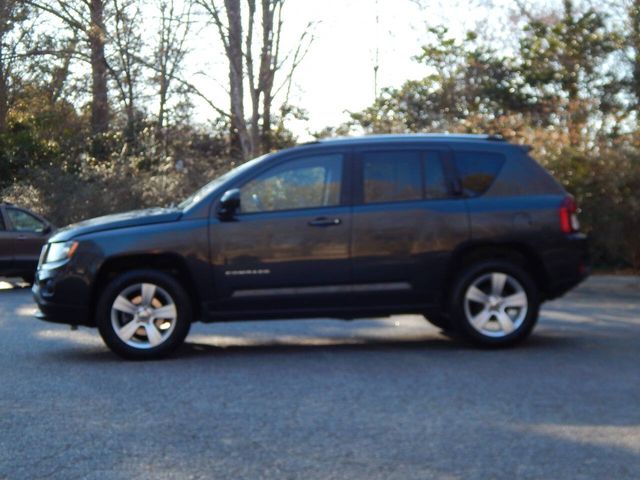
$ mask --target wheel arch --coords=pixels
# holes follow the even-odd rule
[[[549,276],[541,257],[536,253],[534,249],[524,243],[515,242],[495,243],[484,242],[469,244],[459,247],[452,255],[447,272],[445,293],[446,297],[457,277],[464,268],[479,261],[494,260],[510,261],[520,266],[530,273],[542,297],[546,296]],[[443,298],[443,305],[446,305],[447,298]]]
[[[140,269],[145,270],[156,270],[171,275],[183,286],[191,301],[194,319],[199,318],[201,313],[201,302],[185,260],[180,255],[169,253],[125,255],[109,258],[101,265],[93,283],[91,295],[90,311],[95,314],[96,309],[101,293],[109,282],[119,275],[128,271]]]

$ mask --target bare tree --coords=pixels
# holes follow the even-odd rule
[[[637,117],[637,121],[640,125],[640,0],[630,0],[627,8],[628,10],[629,26],[628,43],[631,51],[629,60],[631,67],[631,91],[634,98],[634,105]]]
[[[244,102],[244,65],[243,36],[241,6],[241,0],[224,0],[227,21],[225,25],[218,6],[214,0],[196,0],[211,16],[216,26],[229,63],[229,89],[231,130],[234,146],[238,150],[240,158],[248,158],[253,155],[254,147],[249,135],[245,117]],[[253,33],[253,15],[251,22],[250,32],[247,39],[250,44]],[[255,8],[249,11],[255,15]],[[249,0],[250,6],[253,1]]]
[[[105,27],[105,4],[105,0],[57,0],[53,1],[37,0],[23,0],[22,3],[32,6],[55,17],[65,24],[73,33],[78,32],[82,34],[89,47],[89,60],[91,67],[92,86],[91,91],[91,130],[94,135],[106,132],[109,128],[110,115],[108,93],[108,68],[105,55],[106,32]]]
[[[300,38],[297,46],[281,58],[281,41],[284,22],[283,13],[284,0],[260,0],[259,6],[255,0],[224,0],[224,6],[215,0],[195,0],[206,12],[215,26],[227,57],[229,68],[229,94],[230,104],[229,115],[234,143],[240,157],[248,158],[270,150],[272,135],[272,109],[275,96],[284,85],[290,85],[289,81],[304,56],[313,37],[309,35],[310,23]],[[251,109],[248,121],[245,112],[245,84],[251,104]],[[285,72],[285,80],[278,86],[274,85],[279,72]],[[246,8],[246,19],[243,15],[243,4]],[[243,25],[248,26],[243,32]],[[259,34],[259,41],[254,40]]]
[[[113,0],[113,33],[111,37],[114,50],[113,59],[107,64],[117,86],[122,103],[124,107],[126,119],[125,137],[128,145],[135,145],[137,132],[136,121],[136,105],[138,98],[138,91],[137,84],[142,75],[143,61],[140,57],[140,52],[144,46],[139,26],[142,20],[140,0]]]
[[[157,4],[159,15],[158,42],[154,50],[154,79],[158,90],[158,104],[156,134],[156,138],[162,145],[163,150],[166,151],[165,129],[167,122],[167,110],[174,83],[188,51],[186,42],[191,28],[191,3],[183,1],[180,8],[174,0],[159,0]]]
[[[17,60],[20,54],[19,50],[29,32],[29,28],[15,28],[23,23],[28,18],[28,11],[20,1],[16,0],[0,0],[0,134],[6,130],[7,118],[9,107],[14,69]]]
[[[106,39],[104,20],[104,0],[90,0],[87,4],[90,14],[90,21],[86,30],[90,46],[92,77],[92,99],[91,126],[93,134],[100,134],[108,131],[109,127],[109,110],[107,65],[105,55],[105,37]]]

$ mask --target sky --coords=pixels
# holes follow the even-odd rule
[[[288,0],[285,4],[284,51],[294,47],[307,23],[313,20],[315,39],[304,61],[296,72],[290,103],[307,111],[309,120],[287,124],[303,140],[309,139],[310,133],[328,126],[336,126],[348,119],[348,111],[360,111],[374,101],[374,67],[377,47],[379,51],[378,87],[399,86],[406,80],[422,78],[429,72],[413,59],[425,42],[427,25],[446,24],[454,34],[462,35],[484,13],[481,6],[470,7],[468,2],[429,1],[429,8],[422,8],[413,0]],[[198,35],[199,41],[190,58],[190,68],[202,72],[193,77],[201,90],[205,91],[221,105],[226,107],[228,100],[219,79],[226,79],[226,62],[221,53],[216,57],[215,53],[219,48],[212,26]],[[198,105],[196,117],[201,120],[213,115],[206,105]],[[217,84],[211,77],[218,77]]]

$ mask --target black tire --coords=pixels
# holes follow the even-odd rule
[[[454,284],[450,298],[449,310],[451,319],[451,325],[460,336],[476,345],[490,347],[506,347],[519,343],[529,336],[537,322],[539,313],[540,301],[540,295],[537,287],[530,274],[521,267],[511,262],[503,260],[488,260],[472,264],[463,270],[458,276]],[[472,325],[465,309],[465,296],[471,285],[485,278],[490,277],[487,281],[491,282],[493,273],[505,274],[516,281],[513,285],[519,285],[526,295],[526,315],[519,316],[520,310],[516,309],[520,323],[514,322],[512,331],[507,334],[498,320],[496,315],[491,316],[492,325],[500,325],[501,332],[495,332],[483,333]],[[502,307],[493,305],[497,309]],[[489,336],[493,334],[503,336]]]
[[[184,289],[175,278],[162,272],[151,270],[134,270],[120,275],[113,279],[103,291],[97,304],[96,317],[97,325],[101,336],[106,344],[113,352],[126,359],[141,360],[159,359],[168,356],[182,344],[189,331],[192,320],[192,307],[190,298]],[[172,320],[173,326],[158,345],[152,347],[149,334],[148,346],[144,346],[144,338],[136,344],[139,337],[137,333],[131,337],[130,343],[136,343],[135,347],[122,340],[117,332],[112,320],[112,308],[117,298],[129,289],[135,290],[137,285],[150,284],[155,286],[154,295],[158,292],[172,300],[175,307],[174,316]],[[143,334],[148,331],[144,326],[140,324]],[[128,315],[120,312],[114,315]],[[155,296],[151,300],[159,302]],[[147,323],[153,321],[147,318]]]

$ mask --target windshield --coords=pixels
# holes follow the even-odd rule
[[[244,163],[229,171],[221,176],[216,178],[195,192],[180,203],[177,207],[182,210],[188,208],[201,200],[217,188],[224,183],[241,174],[266,157],[268,155],[263,155]]]

